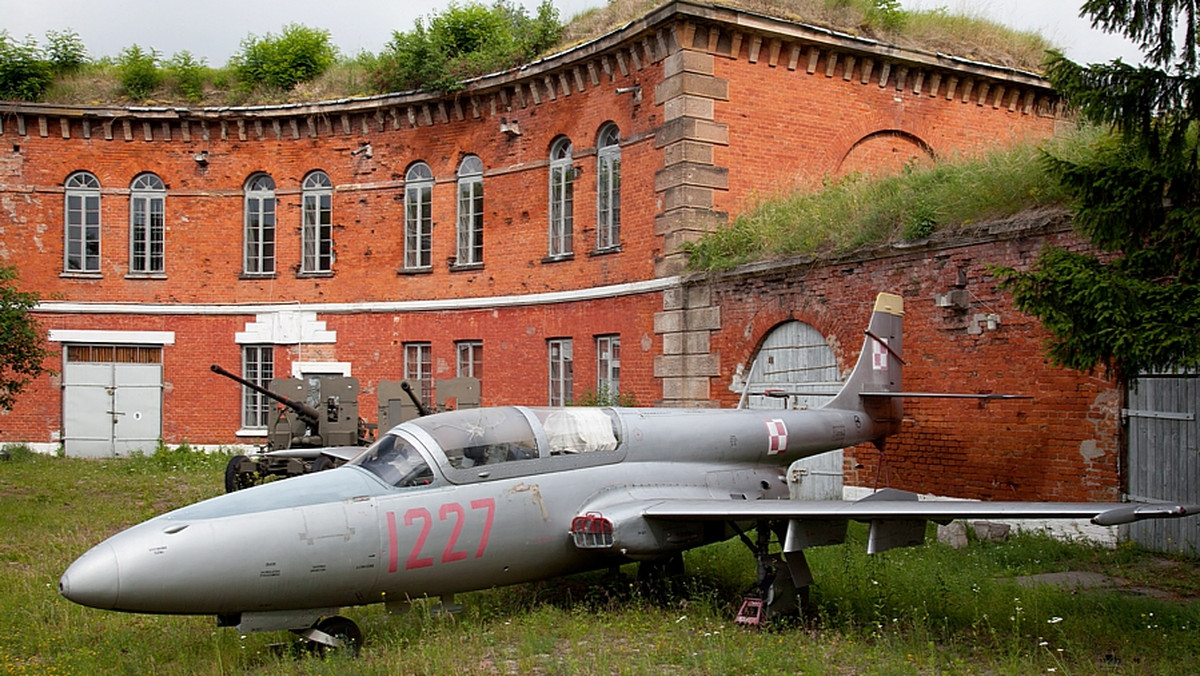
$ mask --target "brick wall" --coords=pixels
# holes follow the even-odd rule
[[[890,285],[944,286],[940,269],[913,264],[906,277],[877,278],[885,262],[805,273],[824,280],[820,300],[774,298],[779,284],[771,280],[750,301],[692,286],[669,287],[685,260],[681,247],[761,197],[849,172],[891,169],[915,156],[943,158],[1054,131],[1056,103],[1045,83],[1027,74],[896,49],[730,9],[679,2],[662,7],[605,37],[516,71],[483,78],[448,96],[412,92],[365,100],[247,109],[142,109],[15,106],[0,117],[0,262],[19,266],[22,286],[50,299],[39,318],[47,330],[172,331],[177,341],[164,349],[164,440],[231,444],[238,424],[237,387],[207,371],[212,362],[234,369],[241,361],[237,336],[262,313],[305,307],[338,336],[335,343],[276,346],[276,374],[287,375],[293,360],[347,362],[361,382],[360,413],[373,420],[377,381],[401,378],[404,341],[431,342],[436,376],[452,376],[454,340],[484,341],[484,404],[545,403],[547,337],[573,337],[577,396],[594,386],[594,335],[618,333],[622,340],[621,384],[643,404],[732,405],[727,380],[777,313],[803,310],[849,356],[857,350],[863,299]],[[102,185],[102,269],[98,275],[63,275],[63,181],[81,169],[95,174]],[[166,275],[129,276],[129,185],[142,172],[155,172],[166,184]],[[277,273],[268,279],[242,276],[243,184],[257,171],[274,178],[278,200]],[[300,185],[313,169],[332,179],[335,260],[332,275],[300,275]],[[560,134],[572,139],[576,166],[573,257],[547,261],[548,152]],[[595,253],[596,134],[609,121],[620,129],[622,164],[620,249]],[[465,154],[478,155],[484,164],[484,265],[454,270],[456,170]],[[403,272],[405,171],[418,160],[434,172],[432,268],[416,274]],[[17,408],[0,418],[0,439],[47,442],[62,428],[60,377],[39,380]],[[650,282],[654,289],[583,300],[555,296]],[[762,309],[739,343],[727,327],[750,306]],[[1088,448],[1096,467],[1116,464],[1098,432]],[[1104,402],[1106,388],[1068,374],[1052,390],[1093,387]],[[1032,339],[1018,345],[1026,357],[1040,354]],[[1096,469],[1095,484],[1105,491],[1112,476]],[[464,305],[422,309],[419,303],[459,301]],[[860,473],[872,471],[871,456],[862,455]],[[1094,426],[1109,425],[1100,406]]]
[[[870,445],[846,450],[846,484],[871,487],[881,485],[966,498],[1029,500],[1115,500],[1119,498],[1121,389],[1101,374],[1085,374],[1048,365],[1042,347],[1048,336],[1038,321],[1014,309],[1008,296],[998,290],[988,265],[1027,266],[1045,244],[1078,248],[1083,247],[1058,216],[1012,233],[972,231],[970,239],[942,241],[915,251],[876,251],[872,255],[813,266],[811,261],[754,266],[735,274],[688,279],[691,296],[720,309],[720,327],[708,337],[720,372],[709,383],[715,405],[735,406],[739,395],[731,389],[731,374],[749,367],[756,348],[773,327],[792,318],[810,324],[827,336],[844,374],[855,364],[876,293],[887,291],[904,296],[904,390],[918,392],[1006,393],[1028,395],[1033,399],[980,403],[974,400],[906,399],[902,433],[888,440],[882,452]],[[965,307],[938,307],[934,297],[956,289],[965,290]]]

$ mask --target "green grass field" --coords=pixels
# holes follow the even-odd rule
[[[1193,674],[1200,657],[1200,565],[1194,560],[1152,555],[1127,547],[1105,550],[1023,535],[1002,544],[975,542],[960,551],[936,544],[866,557],[861,529],[853,530],[851,544],[809,551],[817,582],[812,591],[815,617],[754,632],[732,623],[742,589],[753,581],[753,560],[738,541],[690,552],[686,575],[668,594],[649,594],[632,583],[634,568],[622,582],[598,573],[458,596],[465,612],[451,618],[432,617],[420,603],[404,616],[389,616],[378,606],[342,609],[366,632],[366,643],[359,659],[298,657],[270,646],[292,641],[288,633],[239,635],[234,629],[217,629],[213,618],[134,615],[87,609],[64,600],[57,592],[57,579],[72,560],[107,536],[165,510],[220,493],[225,456],[202,456],[183,448],[132,459],[89,461],[38,456],[17,448],[0,469],[0,673],[11,674],[629,674],[692,673],[883,674],[977,673],[982,674]],[[1072,592],[1049,586],[1023,587],[1013,577],[1060,570],[1096,571],[1161,591],[1162,598],[1111,591]]]

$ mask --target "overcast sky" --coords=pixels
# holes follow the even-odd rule
[[[448,6],[448,0],[266,0],[0,0],[0,28],[16,39],[31,35],[43,44],[47,30],[77,32],[91,57],[115,56],[132,44],[154,49],[167,58],[185,49],[212,66],[224,66],[246,35],[280,34],[282,27],[292,22],[330,31],[332,41],[342,53],[351,56],[362,51],[380,52],[395,30],[411,30],[415,19]],[[980,15],[1017,29],[1035,30],[1064,49],[1071,59],[1087,63],[1122,57],[1128,62],[1139,62],[1139,52],[1125,41],[1092,29],[1088,22],[1078,18],[1079,0],[901,0],[906,9],[930,9],[944,7],[953,12]],[[585,9],[603,6],[607,0],[553,0],[564,21]],[[540,0],[515,0],[532,10]]]

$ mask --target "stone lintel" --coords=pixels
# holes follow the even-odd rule
[[[681,73],[692,73],[709,76],[713,75],[715,71],[715,59],[713,55],[702,52],[689,50],[683,50],[673,54],[665,59],[663,63],[663,73],[665,78]]]
[[[662,192],[663,212],[669,212],[681,208],[697,208],[711,211],[714,205],[712,188],[708,187],[682,185],[668,188]]]
[[[680,332],[663,334],[663,355],[708,354],[711,348],[711,333],[707,331],[693,331],[691,332]]]
[[[655,217],[654,230],[655,234],[662,236],[670,233],[688,231],[688,232],[705,233],[711,232],[728,221],[728,214],[710,209],[688,208],[680,208],[665,213],[659,214]]]
[[[672,120],[682,117],[690,117],[707,120],[713,120],[715,115],[715,104],[714,99],[690,95],[679,95],[664,102],[664,120]]]
[[[713,144],[696,141],[684,140],[668,145],[663,149],[664,165],[668,167],[672,165],[687,162],[710,165],[714,162]]]
[[[719,361],[714,354],[699,354],[687,355],[681,354],[679,355],[663,355],[654,357],[654,373],[656,377],[665,378],[682,378],[711,377],[720,375],[720,368]]]
[[[655,172],[655,192],[663,192],[669,189],[681,186],[697,186],[723,190],[727,190],[729,170],[727,168],[695,163],[678,163]]]
[[[707,120],[685,117],[665,122],[657,131],[655,135],[655,148],[659,149],[678,141],[685,140],[699,141],[721,145],[728,145],[729,141],[728,125]]]
[[[729,87],[728,80],[711,76],[684,72],[664,78],[655,88],[655,104],[662,105],[667,101],[677,96],[686,95],[691,95],[720,100],[729,100]]]
[[[663,396],[665,402],[676,402],[676,405],[689,405],[698,407],[697,402],[702,401],[708,401],[710,397],[709,379],[705,377],[688,378],[684,377],[669,377],[663,379]]]

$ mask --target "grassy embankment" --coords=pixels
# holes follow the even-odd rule
[[[1069,197],[1055,178],[1048,173],[1039,158],[1048,151],[1059,157],[1081,158],[1090,152],[1089,148],[1103,137],[1096,129],[1085,129],[1056,139],[1018,145],[970,158],[943,158],[928,164],[911,166],[897,174],[878,177],[855,175],[829,181],[818,191],[780,189],[776,193],[763,194],[733,219],[731,223],[689,246],[692,270],[725,270],[750,262],[795,255],[834,256],[877,244],[919,241],[934,234],[1013,216],[1032,209],[1059,209],[1069,205]]]
[[[1025,535],[1003,544],[974,542],[962,551],[935,544],[868,557],[863,552],[863,531],[855,530],[852,544],[809,551],[817,582],[813,590],[816,618],[805,624],[780,625],[763,632],[743,630],[731,622],[742,589],[752,581],[753,560],[737,541],[689,553],[686,577],[667,601],[657,601],[628,583],[610,584],[599,574],[460,595],[467,609],[454,619],[434,619],[420,609],[400,617],[388,617],[379,606],[344,609],[367,633],[363,653],[352,666],[336,657],[326,661],[275,655],[268,644],[290,640],[286,634],[239,635],[234,629],[217,629],[212,618],[133,615],[82,608],[58,596],[57,578],[73,559],[108,535],[165,510],[220,493],[224,460],[175,449],[147,458],[90,461],[36,456],[23,449],[9,449],[14,458],[0,464],[0,566],[0,674],[247,674],[784,673],[1191,674],[1200,656],[1200,566],[1193,560],[1149,555],[1124,546],[1112,552]],[[1170,592],[1170,599],[1108,591],[1073,592],[1047,586],[1021,587],[1013,576],[1068,569],[1097,571]]]

